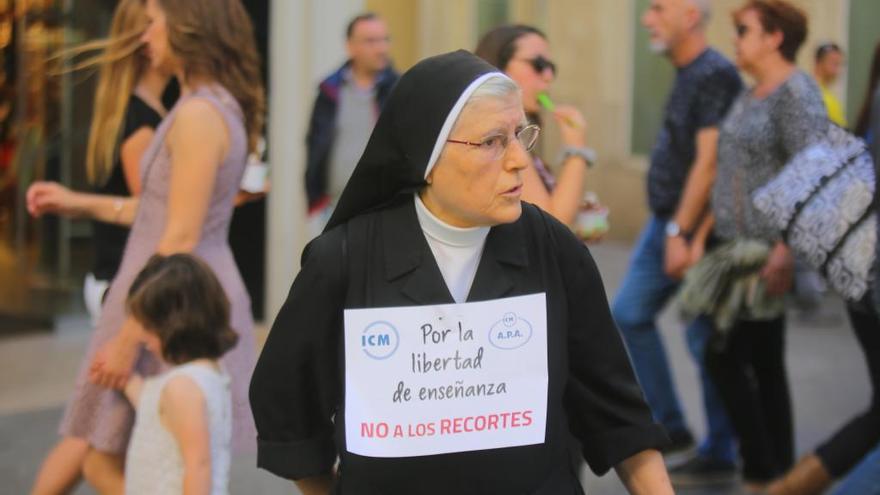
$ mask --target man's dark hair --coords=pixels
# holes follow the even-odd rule
[[[346,39],[350,40],[353,34],[356,24],[362,21],[367,21],[379,19],[379,16],[373,12],[365,12],[355,17],[351,20],[347,26],[346,33]]]
[[[181,364],[200,358],[216,359],[235,346],[239,336],[230,328],[230,305],[222,286],[210,267],[192,255],[184,254],[176,254],[169,256],[154,255],[135,279],[130,288],[126,303],[129,313],[149,332],[158,336],[162,346],[162,356],[168,363]]]

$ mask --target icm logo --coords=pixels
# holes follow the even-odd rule
[[[530,339],[533,332],[531,324],[526,320],[519,317],[514,313],[510,312],[503,315],[502,319],[493,324],[489,332],[489,341],[496,348],[504,350],[510,350],[518,348],[526,344]]]
[[[384,321],[377,321],[367,326],[361,337],[361,345],[365,354],[372,359],[381,360],[387,359],[395,353],[399,345],[399,335],[395,327],[389,323]]]

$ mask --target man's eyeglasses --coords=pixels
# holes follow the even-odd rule
[[[462,144],[475,147],[482,152],[492,161],[499,159],[504,153],[510,142],[510,136],[506,134],[497,134],[490,136],[479,142],[474,142],[461,140],[447,139],[448,143]],[[514,136],[522,145],[526,151],[532,151],[540,133],[540,127],[533,124],[524,127],[515,132]]]
[[[532,59],[520,58],[516,59],[530,64],[535,72],[541,75],[548,67],[556,78],[557,72],[557,68],[554,62],[546,58],[541,55],[539,55]]]

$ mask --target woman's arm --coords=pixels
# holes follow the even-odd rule
[[[207,410],[203,393],[199,386],[191,379],[185,376],[177,376],[168,381],[162,391],[160,399],[160,417],[164,426],[171,432],[179,448],[184,466],[183,495],[199,495],[211,493],[211,461],[210,438]]]
[[[141,375],[134,373],[124,387],[123,391],[127,399],[134,408],[137,409],[143,386],[143,379]]]
[[[228,141],[227,130],[222,115],[207,101],[196,98],[187,101],[180,108],[167,136],[166,142],[171,156],[171,175],[165,228],[157,246],[157,253],[164,255],[192,251],[199,242],[204,220],[208,211],[217,171],[227,153]]]
[[[171,171],[166,224],[157,246],[157,253],[164,255],[192,251],[199,242],[203,222],[208,210],[217,170],[225,156],[228,139],[222,115],[209,103],[200,99],[191,99],[182,105],[167,136],[166,144],[171,155]],[[140,342],[140,326],[131,318],[127,318],[119,334],[102,347],[92,364],[92,381],[100,385],[121,389],[125,385],[134,363]]]
[[[572,224],[582,202],[586,172],[588,165],[583,157],[577,156],[570,156],[562,163],[557,177],[556,186],[552,192],[548,192],[534,167],[529,167],[523,171],[523,200],[534,204],[551,214],[561,222],[567,225]],[[584,147],[586,142],[585,137],[586,122],[580,112],[572,107],[564,106],[558,106],[554,115],[555,119],[560,126],[562,141],[566,146],[577,147]]]
[[[124,178],[129,191],[132,196],[139,196],[141,188],[140,163],[144,153],[149,146],[155,134],[154,128],[148,126],[143,126],[137,130],[124,140],[120,148],[120,158],[122,165]]]
[[[138,205],[137,197],[127,197],[75,192],[55,182],[39,181],[32,184],[27,190],[27,209],[35,218],[47,214],[55,214],[70,218],[87,218],[107,223],[128,226],[132,224]],[[140,161],[154,134],[152,127],[145,126],[139,129],[125,140],[120,147],[120,155],[125,181],[132,196],[138,196],[140,192]]]
[[[655,450],[645,450],[624,460],[614,468],[631,495],[662,495],[674,493],[661,454]]]
[[[129,226],[132,223],[139,203],[138,198],[75,192],[56,182],[39,181],[34,183],[28,188],[26,197],[28,210],[31,215],[37,218],[45,214],[55,214],[69,218],[87,218],[107,223]]]
[[[89,375],[89,380],[97,385],[121,390],[126,386],[142,343],[142,329],[139,323],[129,315],[124,321],[119,332],[98,350],[90,366]]]

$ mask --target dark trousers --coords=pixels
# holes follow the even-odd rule
[[[739,440],[740,452],[743,462],[743,476],[746,481],[761,482],[769,481],[785,472],[793,463],[793,432],[790,396],[784,358],[785,340],[785,319],[781,317],[771,321],[738,321],[723,344],[711,343],[706,351],[706,366],[721,396]]]
[[[848,312],[852,327],[865,356],[872,387],[872,399],[868,409],[850,420],[815,451],[832,476],[836,478],[844,475],[880,442],[880,320],[874,308],[868,304],[848,306]],[[867,301],[871,300],[869,295]]]

